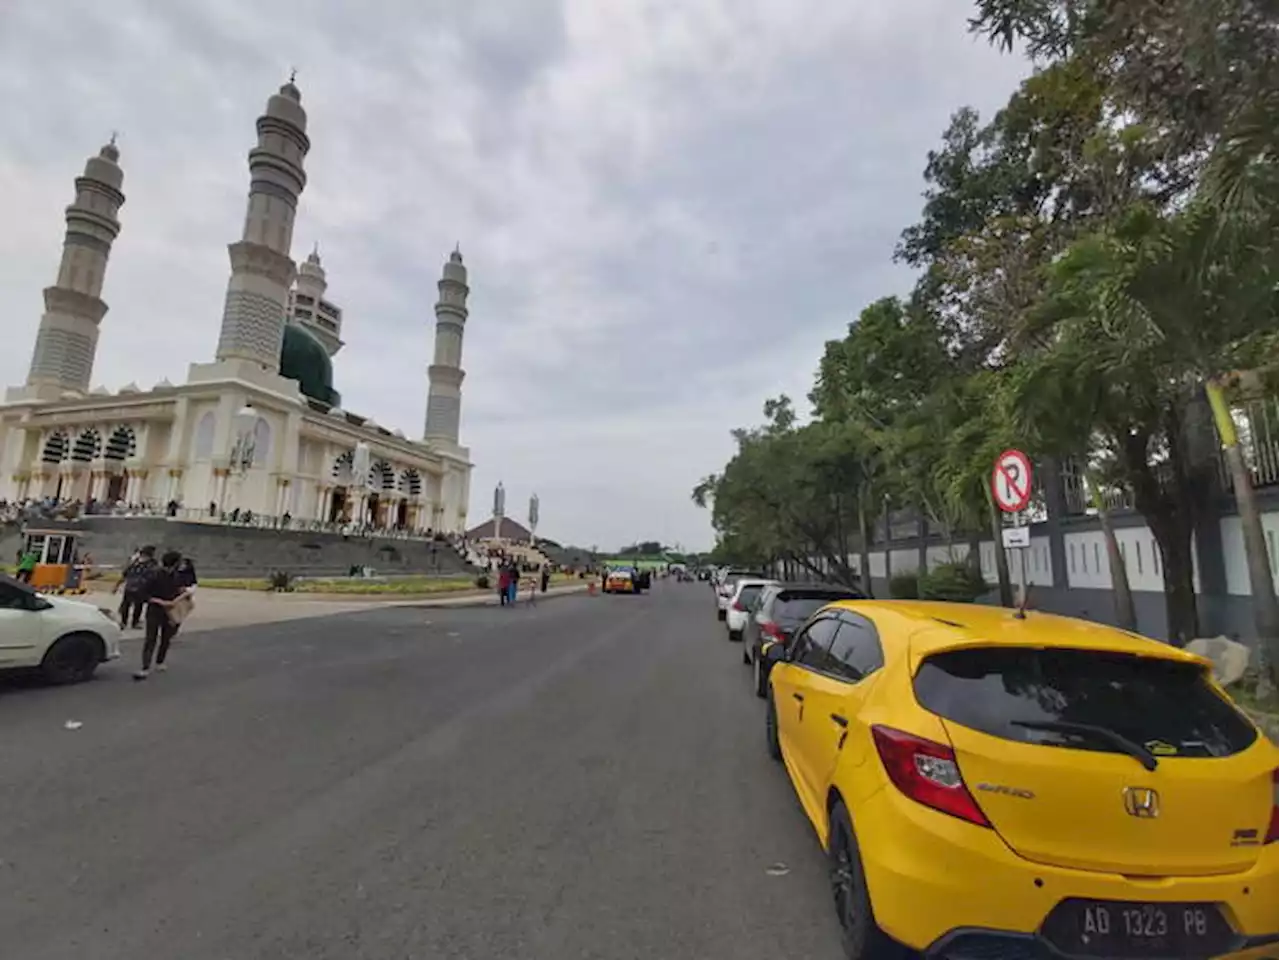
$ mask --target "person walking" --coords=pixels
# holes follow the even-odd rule
[[[505,606],[508,601],[510,586],[511,574],[508,566],[503,565],[499,567],[498,576],[498,592],[500,605]]]
[[[550,572],[548,567],[545,565],[541,568],[540,581],[540,591],[545,594],[548,589],[550,578]]]
[[[133,675],[134,680],[141,681],[149,677],[154,659],[156,669],[163,672],[166,668],[166,659],[171,641],[179,624],[171,614],[178,601],[186,595],[178,576],[178,565],[182,557],[178,552],[170,550],[162,556],[159,566],[153,566],[141,592],[145,602],[145,633],[141,669]]]
[[[141,625],[145,603],[142,594],[148,579],[156,566],[155,557],[155,546],[145,545],[135,552],[126,565],[112,592],[117,592],[123,585],[124,593],[118,612],[121,629],[138,629]]]
[[[510,565],[511,575],[508,598],[508,603],[513,605],[517,602],[520,577],[520,568],[517,561],[512,561]]]
[[[39,561],[39,557],[35,551],[30,548],[25,551],[19,551],[16,573],[16,579],[28,584],[31,582],[34,571]]]

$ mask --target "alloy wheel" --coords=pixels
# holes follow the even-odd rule
[[[852,858],[848,837],[842,825],[834,825],[831,840],[831,856],[830,879],[835,908],[840,925],[849,939],[858,938],[861,932],[861,919],[856,906],[858,895]]]

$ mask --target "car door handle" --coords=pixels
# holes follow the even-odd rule
[[[799,702],[803,702],[804,698],[803,694],[797,692],[793,692],[793,698]]]
[[[844,716],[834,713],[830,714],[832,720],[838,725],[843,728],[847,728],[848,724],[848,720]]]

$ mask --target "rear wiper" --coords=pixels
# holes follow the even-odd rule
[[[1042,730],[1050,732],[1075,733],[1091,736],[1098,740],[1103,740],[1118,748],[1122,752],[1139,761],[1146,770],[1153,771],[1157,768],[1158,762],[1156,756],[1144,746],[1107,727],[1090,724],[1066,721],[1011,720],[1011,725],[1033,730]]]

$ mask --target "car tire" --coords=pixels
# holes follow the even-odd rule
[[[45,681],[53,685],[63,685],[87,681],[92,677],[101,660],[102,648],[100,639],[91,633],[72,633],[58,639],[46,652],[42,660],[40,669]]]
[[[778,761],[783,760],[778,736],[776,707],[772,695],[767,695],[766,700],[766,730],[765,735],[767,752],[771,759]]]
[[[755,693],[758,698],[765,698],[767,694],[763,660],[759,657],[754,658],[754,679]]]
[[[907,950],[884,933],[876,924],[855,834],[848,813],[842,802],[837,800],[830,813],[827,847],[830,883],[845,956],[849,960],[898,960],[907,956]]]
[[[730,629],[728,632],[728,638],[730,642],[742,642],[742,631],[738,630],[737,631]]]
[[[746,645],[744,644],[742,655],[743,664],[750,666],[752,663],[752,658]]]
[[[717,611],[717,621],[724,621],[726,618],[726,611],[718,608]]]

